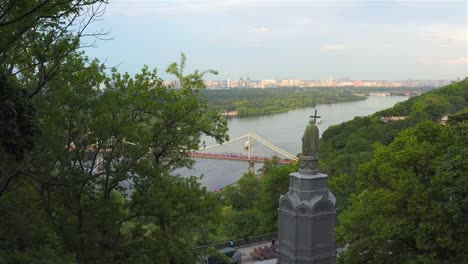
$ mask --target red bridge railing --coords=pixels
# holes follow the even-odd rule
[[[249,156],[235,153],[223,154],[210,153],[196,152],[192,152],[190,155],[195,158],[219,159],[226,160],[250,161],[259,162],[263,162],[268,159],[267,157],[255,156]],[[278,163],[285,164],[291,163],[295,160],[287,159],[279,159]]]

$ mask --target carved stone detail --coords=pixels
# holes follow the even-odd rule
[[[299,162],[300,172],[306,174],[316,174],[319,172],[318,169],[318,160],[316,157],[310,156],[301,156]]]
[[[317,204],[314,210],[314,213],[322,213],[328,211],[332,210],[331,209],[331,208],[330,204],[329,204],[325,202],[320,202],[322,203]]]

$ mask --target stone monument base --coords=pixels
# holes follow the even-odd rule
[[[318,160],[314,157],[302,156],[300,162],[300,171],[290,174],[290,184],[289,191],[280,198],[278,211],[279,215],[279,234],[278,243],[279,247],[278,264],[336,264],[336,245],[334,235],[334,231],[336,219],[336,208],[335,210],[336,199],[327,186],[327,175],[319,172],[316,166]]]

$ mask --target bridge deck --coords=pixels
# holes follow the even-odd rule
[[[222,154],[208,153],[192,152],[190,157],[196,158],[215,159],[224,160],[245,161],[251,161],[259,163],[262,163],[269,158],[256,156],[251,156],[250,159],[247,155],[231,154]],[[288,159],[280,159],[279,162],[281,164],[286,164],[294,162],[294,160]]]

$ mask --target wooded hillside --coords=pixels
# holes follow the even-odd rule
[[[329,182],[338,198],[339,209],[343,210],[347,207],[349,194],[355,189],[355,178],[358,166],[372,159],[377,145],[389,145],[402,130],[415,126],[419,123],[426,120],[436,121],[447,115],[453,114],[468,107],[468,79],[464,80],[411,98],[406,101],[398,103],[393,107],[366,117],[357,117],[350,121],[330,127],[323,134],[320,144],[320,161],[321,169],[328,174],[330,178]],[[380,117],[389,117],[398,116],[405,117],[405,120],[382,122]]]

